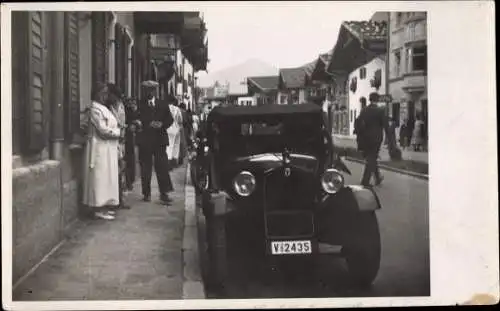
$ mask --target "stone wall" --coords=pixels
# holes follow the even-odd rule
[[[63,240],[66,234],[80,214],[80,185],[78,181],[80,177],[81,148],[71,150],[66,149],[62,161],[46,160],[13,169],[12,178],[13,193],[12,200],[13,216],[12,220],[13,254],[13,285],[39,262],[58,244]]]

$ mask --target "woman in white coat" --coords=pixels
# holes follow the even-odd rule
[[[181,135],[181,129],[183,125],[182,114],[181,110],[177,105],[177,103],[169,105],[174,121],[171,126],[167,130],[169,137],[169,144],[167,148],[167,153],[171,168],[175,167],[179,162],[180,151]]]
[[[119,166],[118,159],[120,131],[118,121],[107,105],[106,107],[108,89],[106,85],[101,84],[97,86],[90,106],[88,112],[88,119],[87,138],[84,157],[83,184],[83,204],[87,206],[93,213],[95,217],[108,220],[114,219],[113,212],[109,209],[119,205]]]

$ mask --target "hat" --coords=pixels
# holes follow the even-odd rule
[[[159,83],[155,81],[151,80],[146,80],[148,81],[144,81],[140,84],[144,87],[153,88],[155,88],[159,86]]]

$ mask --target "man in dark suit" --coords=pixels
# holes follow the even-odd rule
[[[370,104],[363,109],[360,114],[357,126],[357,134],[362,143],[360,148],[366,160],[366,162],[361,184],[365,186],[370,186],[370,180],[373,174],[375,176],[375,185],[380,185],[383,179],[378,167],[377,159],[384,136],[384,130],[387,136],[389,132],[388,121],[384,110],[377,106],[379,95],[376,93],[370,93],[369,98]]]
[[[158,87],[158,83],[154,81],[146,81],[142,83],[145,95],[145,97],[140,101],[137,113],[139,129],[137,135],[137,139],[139,147],[139,158],[141,169],[141,173],[142,193],[145,201],[149,202],[151,199],[151,183],[153,159],[160,192],[160,200],[169,205],[171,201],[167,193],[173,190],[172,182],[170,178],[166,149],[169,143],[167,129],[173,124],[173,120],[168,101],[157,99]]]

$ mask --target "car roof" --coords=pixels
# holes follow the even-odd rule
[[[261,119],[261,117],[273,117],[310,114],[321,114],[322,110],[321,107],[315,104],[308,104],[286,105],[278,105],[274,104],[258,106],[234,106],[224,107],[218,106],[212,109],[208,116],[208,122],[215,122],[227,120],[236,121],[234,120],[242,121],[244,120]]]

